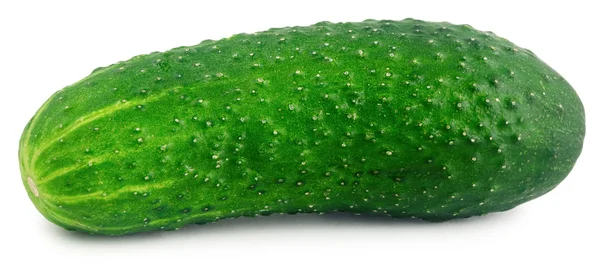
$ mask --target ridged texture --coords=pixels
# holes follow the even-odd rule
[[[573,88],[558,74],[530,52],[490,33],[475,30],[469,26],[408,20],[398,21],[366,21],[358,23],[319,23],[313,26],[280,28],[254,34],[239,34],[226,39],[140,56],[94,71],[90,76],[55,93],[29,122],[20,141],[20,159],[23,182],[33,203],[47,219],[70,230],[115,235],[162,229],[173,230],[189,223],[203,223],[232,217],[305,212],[326,212],[383,213],[396,217],[414,217],[435,221],[466,217],[507,210],[550,191],[569,174],[581,150],[585,131],[583,107]]]

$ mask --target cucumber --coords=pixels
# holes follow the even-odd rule
[[[545,194],[558,185],[572,169],[582,149],[585,132],[584,108],[574,89],[561,76],[532,53],[490,32],[479,31],[465,25],[407,19],[340,23],[321,22],[311,26],[276,28],[253,34],[239,34],[220,40],[207,40],[193,46],[152,53],[94,70],[88,77],[53,94],[28,123],[20,139],[19,158],[23,183],[32,202],[48,220],[67,229],[97,234],[118,235],[157,230],[175,230],[187,224],[213,222],[220,219],[273,214],[344,212],[418,218],[429,221],[441,221],[504,211]]]

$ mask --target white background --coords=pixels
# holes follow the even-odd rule
[[[82,1],[72,3],[54,1],[2,1],[0,5],[0,151],[1,172],[0,197],[0,276],[364,276],[600,276],[598,266],[600,230],[598,226],[600,195],[598,172],[600,54],[598,9],[592,6],[593,1],[375,1],[314,1],[310,0],[278,1],[156,1]],[[94,68],[130,58],[134,55],[186,45],[194,45],[205,39],[218,39],[242,32],[250,32],[291,25],[308,25],[321,21],[361,21],[368,18],[401,20],[407,17],[471,25],[479,30],[493,31],[521,46],[530,49],[567,79],[578,92],[586,108],[587,134],[583,153],[574,169],[565,181],[554,190],[540,198],[507,212],[476,218],[432,224],[411,221],[371,219],[345,215],[337,216],[296,215],[235,219],[202,226],[191,226],[175,232],[159,232],[122,237],[91,236],[65,231],[44,219],[29,200],[20,179],[17,154],[19,137],[28,120],[52,93],[88,75]]]

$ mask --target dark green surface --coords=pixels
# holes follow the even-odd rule
[[[140,56],[94,71],[90,76],[54,94],[29,123],[22,137],[20,147],[21,170],[25,187],[38,210],[49,220],[68,229],[105,234],[121,234],[162,229],[173,230],[190,223],[203,223],[232,217],[304,212],[326,212],[383,213],[396,217],[414,217],[435,221],[466,217],[507,210],[550,191],[570,172],[581,150],[585,131],[583,106],[575,92],[562,77],[528,51],[488,32],[480,32],[468,26],[408,20],[398,21],[373,21],[336,24],[324,22],[308,27],[278,28],[255,34],[239,34],[226,39]]]

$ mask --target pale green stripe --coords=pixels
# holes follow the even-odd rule
[[[26,169],[29,169],[30,163],[29,164],[30,159],[29,158],[25,158],[25,156],[29,154],[29,147],[31,135],[35,125],[40,116],[45,110],[49,105],[50,102],[52,102],[52,98],[51,98],[44,103],[36,113],[29,124],[27,128],[27,130],[21,142],[21,148],[22,153],[20,154],[23,156],[19,157],[23,160],[25,170]]]
[[[48,201],[43,201],[53,208],[47,207],[46,210],[51,217],[65,225],[66,225],[78,228],[82,230],[94,233],[103,233],[118,232],[119,234],[123,234],[127,231],[133,231],[136,229],[148,228],[148,230],[160,230],[160,227],[165,227],[171,224],[176,224],[180,226],[184,226],[188,224],[195,223],[202,218],[213,220],[222,215],[222,211],[217,211],[201,212],[191,216],[189,216],[177,222],[178,218],[167,218],[156,220],[152,220],[147,224],[141,219],[140,223],[126,226],[102,227],[97,225],[85,224],[67,215],[62,215],[61,213],[66,211],[56,205],[51,203]]]
[[[99,200],[108,200],[113,199],[124,193],[132,193],[137,192],[141,194],[144,193],[149,192],[154,189],[160,189],[169,187],[174,184],[174,181],[168,181],[170,182],[156,183],[151,183],[142,185],[130,186],[126,186],[116,190],[112,191],[100,191],[92,193],[80,195],[70,196],[56,196],[48,194],[42,194],[42,197],[48,199],[59,202],[59,203],[66,202],[73,202],[84,201],[96,198]]]
[[[73,219],[67,216],[61,215],[60,214],[61,208],[53,204],[48,201],[44,200],[44,201],[46,205],[46,209],[45,210],[49,216],[53,218],[57,221],[62,223],[62,224],[74,227],[76,227],[83,230],[91,232],[98,232],[98,229],[88,225],[84,224],[81,222]]]
[[[38,181],[35,183],[38,185],[44,184],[53,179],[74,171],[89,167],[89,164],[96,165],[105,161],[110,157],[118,154],[113,153],[109,153],[89,159],[88,161],[78,165],[74,165],[69,167],[65,167],[54,171],[52,173],[42,177],[38,177]]]
[[[51,146],[67,135],[80,127],[88,124],[96,120],[107,116],[124,109],[146,104],[150,102],[156,101],[165,96],[168,95],[165,91],[169,91],[178,88],[170,88],[170,89],[162,91],[158,93],[137,101],[118,102],[115,104],[90,113],[80,118],[74,123],[65,128],[58,134],[46,140],[47,142],[44,144],[39,145],[32,157],[29,169],[31,169],[31,166],[35,166],[37,160],[40,154],[47,150]]]

